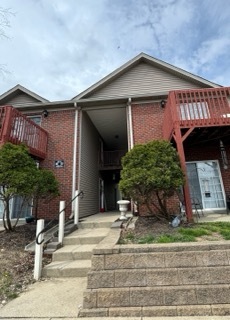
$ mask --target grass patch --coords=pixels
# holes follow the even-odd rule
[[[230,240],[230,231],[228,230],[221,230],[220,233],[223,237],[225,240]]]
[[[154,243],[155,241],[155,239],[153,235],[146,235],[146,236],[139,239],[138,239],[137,243],[142,244]]]
[[[14,283],[12,275],[9,272],[5,271],[0,274],[0,292],[1,296],[4,296],[5,298],[10,300],[15,298],[18,297],[17,289],[15,284]]]
[[[190,236],[194,238],[199,237],[206,235],[211,235],[212,233],[213,232],[209,230],[206,228],[202,228],[196,227],[194,228],[179,228],[178,231],[181,235],[188,236]]]
[[[181,234],[168,235],[166,234],[167,235],[162,235],[158,237],[156,243],[166,243],[183,242],[191,242],[195,241],[195,237],[191,235]]]
[[[143,235],[139,234],[135,234],[135,230],[123,234],[119,242],[119,244],[135,243],[140,244],[163,243],[188,242],[193,242],[198,241],[202,241],[202,239],[210,241],[223,240],[230,240],[230,222],[207,222],[205,223],[198,223],[189,227],[183,227],[175,228],[169,227],[165,233],[159,233],[158,235],[158,230],[153,228],[153,232]]]

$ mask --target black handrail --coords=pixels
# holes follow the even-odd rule
[[[38,240],[38,239],[40,235],[50,229],[47,227],[54,221],[57,219],[52,219],[44,228],[42,231],[40,231],[36,237],[36,244],[40,245],[44,242],[44,238],[40,243]],[[65,212],[65,210],[77,197],[81,196],[82,199],[84,197],[84,193],[85,192],[81,191],[72,199],[71,200],[58,214],[58,217],[64,210]]]

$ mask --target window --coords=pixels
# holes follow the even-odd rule
[[[0,200],[0,219],[4,218],[3,217],[4,207],[2,200]]]
[[[225,201],[224,190],[218,162],[214,160],[207,160],[209,161],[190,162],[186,163],[189,183],[190,193],[191,198],[199,199],[199,201],[202,205],[204,209],[225,209]]]
[[[25,202],[24,203],[22,208],[22,198],[20,196],[16,196],[13,198],[13,202],[11,212],[11,217],[12,219],[17,218],[20,213],[20,217],[20,218],[24,218],[31,215],[31,210],[32,208],[31,203]],[[21,215],[20,212],[20,210],[21,211]]]
[[[37,115],[33,116],[28,116],[29,120],[30,119],[38,125],[40,126],[41,124],[41,116],[35,116]]]
[[[180,104],[180,116],[181,120],[187,120],[202,119],[206,119],[210,118],[210,115],[208,106],[207,102],[194,102],[190,103],[186,103]]]
[[[21,209],[22,202],[22,198],[19,196],[15,196],[14,198],[10,200],[10,218],[12,219],[16,219]],[[26,203],[28,202],[24,203],[20,217],[21,218],[25,218],[26,216],[30,216],[32,212],[32,207],[31,203]],[[0,219],[3,219],[4,206],[2,200],[0,200]]]
[[[10,209],[10,218],[12,219],[16,219],[20,213],[20,219],[21,218],[25,218],[26,216],[30,216],[32,213],[32,200],[26,201],[23,203],[22,202],[23,197],[17,195],[12,198],[11,198],[9,203]],[[4,204],[1,197],[0,198],[0,219],[3,219],[4,208]],[[0,191],[2,189],[1,185],[0,187]]]

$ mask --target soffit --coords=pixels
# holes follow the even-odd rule
[[[108,107],[104,108],[91,110],[90,109],[86,111],[92,122],[96,128],[106,145],[108,150],[120,150],[127,149],[127,130],[126,111],[126,107],[119,107],[115,108]]]

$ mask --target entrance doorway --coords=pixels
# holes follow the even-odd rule
[[[213,160],[208,161],[192,162],[186,163],[189,183],[190,193],[191,198],[197,198],[202,205],[203,209],[225,209],[225,200],[223,184],[221,176],[218,162]]]
[[[103,186],[103,191],[101,187],[100,189],[100,193],[102,196],[102,192],[105,193],[103,194],[105,195],[100,197],[100,208],[103,207],[105,211],[117,211],[118,209],[117,201],[121,199],[122,198],[121,193],[119,189],[120,171],[118,170],[110,170],[101,172],[103,179],[103,183],[100,182],[100,186]],[[104,199],[104,203],[102,202]],[[102,181],[102,179],[99,180]]]

